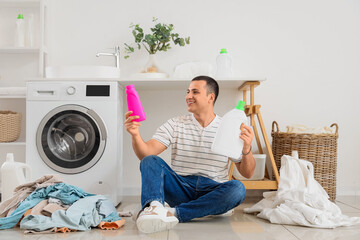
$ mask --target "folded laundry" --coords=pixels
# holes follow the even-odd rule
[[[204,62],[189,62],[181,64],[180,64],[175,67],[173,78],[186,78],[190,79],[200,75],[212,75],[212,66],[210,63]]]
[[[349,217],[342,214],[340,208],[334,203],[328,200],[329,197],[326,192],[314,178],[313,174],[313,165],[307,161],[284,155],[281,159],[280,178],[277,192],[265,192],[262,200],[250,208],[245,208],[244,213],[251,213],[260,212],[257,216],[261,218],[269,220],[271,223],[297,225],[320,228],[333,228],[341,226],[347,226],[360,224],[360,217]]]

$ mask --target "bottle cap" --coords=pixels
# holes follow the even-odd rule
[[[129,85],[127,85],[126,88],[126,90],[133,89],[135,88],[133,84]]]
[[[18,19],[23,19],[23,14],[18,14]]]
[[[240,110],[244,111],[245,102],[241,100],[240,100],[235,108]]]
[[[220,54],[227,53],[228,53],[226,48],[222,48],[220,52]]]
[[[14,162],[14,157],[13,153],[7,153],[6,160],[6,162]]]

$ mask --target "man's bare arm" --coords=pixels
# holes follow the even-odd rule
[[[165,150],[167,149],[167,147],[158,141],[154,139],[152,139],[146,142],[144,142],[140,135],[136,136],[133,136],[132,139],[132,145],[135,153],[139,159],[140,160],[141,160],[145,157],[151,155],[157,155],[161,153]]]
[[[157,155],[163,152],[167,147],[158,141],[152,139],[146,142],[144,142],[140,134],[139,128],[141,125],[141,123],[132,120],[139,118],[139,116],[129,116],[133,113],[130,111],[125,114],[125,119],[124,125],[127,131],[131,134],[132,138],[132,146],[137,157],[141,160],[145,157],[151,155]]]

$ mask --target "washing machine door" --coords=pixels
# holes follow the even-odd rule
[[[37,132],[36,140],[38,152],[45,163],[53,169],[61,173],[70,174],[80,173],[89,169],[98,162],[104,151],[106,144],[106,139],[107,135],[105,125],[101,118],[92,110],[79,105],[63,105],[52,110],[44,117],[39,126]]]

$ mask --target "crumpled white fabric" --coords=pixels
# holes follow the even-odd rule
[[[263,194],[264,198],[259,202],[250,208],[245,208],[244,213],[252,213],[259,212],[258,217],[269,220],[271,223],[297,225],[320,228],[333,228],[341,226],[347,226],[360,224],[360,217],[349,217],[342,214],[340,208],[335,204],[329,200],[329,196],[319,183],[313,178],[313,166],[311,162],[284,155],[281,159],[280,179],[279,180],[278,191],[266,192]]]
[[[297,124],[299,125],[287,126],[286,125],[287,131],[285,132],[289,133],[308,134],[331,134],[335,133],[335,129],[333,129],[327,126],[315,128],[310,128],[304,125],[303,125]]]

